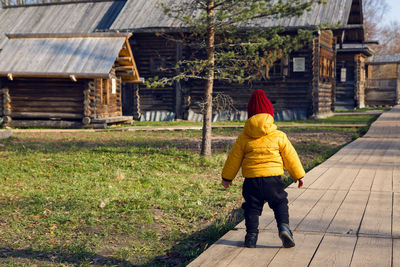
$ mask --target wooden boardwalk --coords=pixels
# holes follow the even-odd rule
[[[244,222],[238,224],[235,230],[230,231],[192,262],[189,266],[363,266],[391,266],[395,267],[400,266],[400,105],[382,114],[365,136],[349,144],[325,162],[307,173],[304,179],[305,185],[303,189],[297,189],[295,184],[288,188],[289,200],[290,223],[296,243],[296,247],[288,249],[282,248],[272,212],[266,204],[260,220],[260,232],[257,248],[243,248],[243,241],[245,233]]]

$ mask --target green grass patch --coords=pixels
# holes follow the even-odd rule
[[[206,228],[215,222],[223,220],[229,212],[237,206],[240,199],[240,187],[237,183],[229,192],[220,186],[219,173],[226,155],[218,152],[211,158],[204,159],[197,154],[184,150],[179,150],[167,140],[152,139],[145,133],[110,132],[104,133],[61,134],[16,134],[12,139],[0,141],[0,157],[2,161],[0,168],[0,225],[0,248],[5,247],[10,250],[23,250],[21,258],[29,258],[33,262],[40,259],[49,262],[77,264],[89,264],[96,258],[100,264],[121,264],[125,261],[135,264],[144,264],[159,255],[165,254],[176,245],[193,234]],[[197,249],[202,251],[204,244],[197,244]],[[180,259],[184,263],[192,257]]]
[[[352,115],[335,115],[328,118],[322,119],[313,119],[294,121],[276,121],[277,126],[282,126],[294,124],[368,124],[368,125],[377,119],[380,115],[370,114],[364,114],[362,115],[356,114]],[[196,126],[201,127],[203,122],[179,121],[167,121],[155,122],[145,121],[141,122],[139,121],[128,125],[124,125],[121,127],[142,126],[154,127],[161,126],[159,127],[177,126]],[[214,126],[244,126],[245,121],[218,121],[211,124]]]
[[[342,109],[336,110],[334,111],[340,113],[355,112],[362,112],[378,110],[378,111],[383,110],[383,111],[388,110],[389,110],[393,107],[383,106],[377,106],[373,107],[366,107],[362,108],[346,109]]]
[[[335,115],[328,118],[322,119],[313,119],[298,121],[291,121],[289,122],[279,121],[275,123],[279,126],[283,126],[293,124],[310,124],[308,123],[317,124],[365,124],[369,125],[376,120],[379,116],[380,115],[366,114],[360,115],[356,114],[354,115]]]

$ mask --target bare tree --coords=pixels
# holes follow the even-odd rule
[[[389,7],[385,0],[364,0],[363,3],[364,22],[366,33],[366,39],[370,39],[370,40],[378,38],[380,33],[382,29],[382,19],[389,9]]]
[[[364,0],[363,3],[364,21],[366,32],[366,40],[379,40],[379,45],[371,46],[377,54],[389,54],[400,53],[400,23],[396,21],[391,21],[385,25],[382,20],[389,10],[389,7],[386,0]]]
[[[375,48],[375,51],[379,54],[391,54],[400,53],[400,23],[396,21],[391,21],[391,22],[383,27],[382,28],[380,34],[379,33],[380,39],[380,45]]]

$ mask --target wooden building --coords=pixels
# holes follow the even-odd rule
[[[299,29],[317,29],[319,25],[336,25],[331,31],[327,30],[323,31],[315,30],[315,39],[306,47],[277,62],[270,79],[254,82],[250,85],[244,84],[223,84],[216,82],[214,88],[214,94],[223,93],[232,97],[238,114],[229,117],[243,119],[247,118],[246,107],[248,99],[253,90],[257,88],[263,89],[272,102],[276,113],[275,117],[279,120],[296,119],[304,119],[311,116],[318,117],[329,116],[334,109],[337,96],[340,100],[342,94],[351,95],[346,91],[351,91],[352,107],[358,104],[353,98],[363,94],[358,75],[363,75],[363,62],[368,54],[363,50],[348,50],[345,45],[360,44],[364,43],[364,35],[362,7],[362,0],[333,0],[324,5],[315,4],[312,10],[299,17],[276,20],[267,20],[263,23],[263,27],[283,26],[288,33],[295,32]],[[165,16],[162,11],[156,8],[156,0],[136,0],[127,2],[109,30],[133,32],[135,38],[131,40],[134,55],[137,61],[139,70],[142,76],[146,78],[171,74],[163,72],[164,66],[172,65],[186,56],[183,48],[178,44],[159,37],[159,31],[177,33],[186,31],[181,22]],[[198,120],[202,119],[198,105],[203,96],[203,85],[195,82],[175,83],[175,85],[163,88],[125,87],[125,91],[131,91],[130,95],[134,97],[130,104],[132,113],[137,119],[150,120],[174,117],[192,120]],[[348,73],[346,83],[352,82],[351,86],[337,84],[338,72],[347,66]],[[216,113],[213,120],[226,119],[225,115]]]
[[[371,57],[366,61],[367,71],[367,82],[365,94],[365,102],[366,106],[391,106],[400,104],[400,54],[389,54],[385,55],[375,55]]]
[[[231,96],[238,113],[232,114],[216,113],[213,119],[247,119],[246,108],[247,100],[254,89],[259,88],[263,89],[274,105],[276,118],[280,120],[293,119],[304,119],[311,116],[329,116],[337,103],[338,108],[342,102],[354,106],[362,106],[363,88],[364,62],[369,52],[364,49],[350,49],[351,46],[364,45],[364,35],[362,5],[362,0],[329,0],[326,5],[315,4],[311,10],[298,17],[275,20],[265,20],[263,27],[283,26],[289,34],[300,29],[314,29],[315,39],[302,50],[294,52],[287,58],[280,60],[272,70],[271,79],[258,81],[248,85],[215,83],[215,94],[221,93]],[[178,44],[159,36],[160,31],[178,34],[188,31],[180,21],[169,18],[157,6],[158,0],[110,0],[98,1],[86,0],[72,3],[65,2],[11,7],[0,10],[0,50],[5,42],[1,33],[92,33],[97,31],[108,32],[126,32],[133,33],[130,42],[140,74],[146,79],[154,76],[173,75],[164,71],[165,67],[174,64],[186,56],[184,48]],[[191,81],[183,83],[178,83],[162,88],[147,88],[143,85],[122,84],[122,100],[123,114],[132,116],[136,119],[151,120],[183,119],[198,120],[202,119],[198,104],[203,99],[203,86],[200,82]],[[322,31],[318,30],[320,25],[334,25],[331,31],[327,30]],[[340,83],[343,76],[345,68],[347,81]]]
[[[1,103],[0,115],[6,124],[19,127],[32,126],[53,126],[66,127],[86,125],[97,126],[103,126],[107,123],[129,121],[133,118],[128,116],[122,116],[121,87],[122,83],[140,83],[139,77],[128,39],[130,34],[102,33],[100,34],[23,34],[11,35],[0,53]]]
[[[373,55],[373,51],[365,44],[359,43],[360,44],[338,44],[337,52],[338,51],[336,62],[337,62],[336,100],[335,105],[335,109],[348,109],[361,108],[365,107],[366,73],[366,62],[369,57]]]

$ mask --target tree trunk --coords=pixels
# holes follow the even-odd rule
[[[214,0],[208,0],[207,7],[207,38],[206,36],[207,44],[207,60],[208,68],[207,79],[205,85],[205,108],[203,118],[203,127],[202,142],[201,155],[206,156],[211,156],[211,143],[212,121],[212,98],[214,78],[215,54],[214,41],[215,37],[214,20]]]

